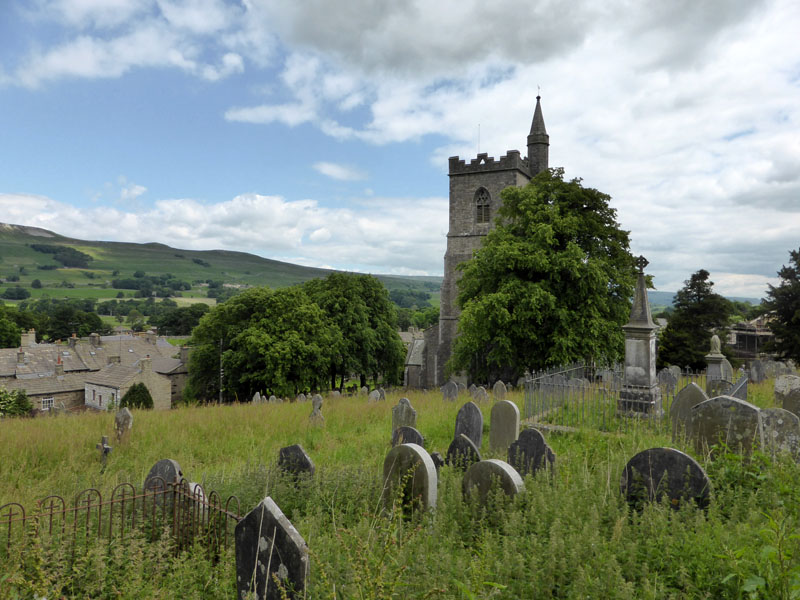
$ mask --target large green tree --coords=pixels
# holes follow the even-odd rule
[[[474,378],[485,380],[516,375],[529,370],[581,360],[611,361],[619,359],[623,352],[624,338],[621,327],[628,320],[635,279],[635,270],[627,233],[617,223],[615,210],[608,205],[611,197],[594,189],[583,187],[579,179],[564,181],[562,168],[541,172],[524,188],[508,188],[502,192],[503,206],[499,209],[495,227],[488,235],[473,259],[461,265],[458,302],[462,310],[450,370],[467,370]]]
[[[342,337],[337,327],[320,307],[312,301],[301,286],[282,289],[252,288],[215,307],[203,316],[192,334],[193,351],[190,359],[188,395],[201,400],[215,400],[219,392],[220,366],[224,369],[223,398],[228,401],[249,399],[257,391],[283,396],[295,394],[302,390],[325,387],[332,364],[341,353]]]
[[[790,358],[800,362],[800,250],[790,252],[790,266],[783,265],[778,272],[781,281],[777,287],[770,285],[767,294],[767,298],[762,305],[770,316],[769,326],[775,336],[766,350],[774,351],[782,358]]]
[[[132,408],[151,409],[153,408],[154,404],[153,398],[145,384],[140,382],[133,384],[123,396],[120,402],[120,408],[128,407]]]
[[[706,367],[705,355],[709,353],[711,336],[716,333],[723,344],[722,351],[731,353],[724,345],[726,334],[726,327],[734,310],[731,302],[713,291],[713,282],[709,280],[709,272],[701,268],[684,282],[684,287],[676,293],[673,303],[674,309],[671,314],[667,327],[660,334],[657,363],[661,367],[670,364],[700,370]]]

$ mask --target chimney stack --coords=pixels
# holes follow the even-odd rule
[[[68,343],[70,348],[75,348],[77,342],[77,338],[76,333],[73,333],[71,337],[69,338]]]

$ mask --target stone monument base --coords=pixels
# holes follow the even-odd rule
[[[620,392],[617,409],[617,414],[621,416],[630,416],[661,417],[663,413],[660,387],[657,385],[651,388],[632,386],[625,386]]]

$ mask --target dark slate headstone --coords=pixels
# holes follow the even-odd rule
[[[144,482],[143,488],[145,491],[154,489],[161,490],[161,482],[160,477],[167,486],[166,490],[171,490],[170,485],[178,483],[183,478],[183,474],[177,461],[170,459],[162,459],[153,465]]]
[[[408,398],[403,397],[399,401],[392,409],[392,431],[404,426],[416,427],[417,411],[412,407]]]
[[[235,543],[237,586],[237,597],[241,599],[272,600],[280,600],[283,594],[272,578],[274,572],[288,592],[288,598],[303,598],[308,568],[308,549],[305,541],[271,498],[266,497],[235,526]]]
[[[388,510],[392,508],[400,493],[402,495],[401,504],[405,507],[427,509],[436,507],[438,482],[436,469],[431,458],[425,450],[419,445],[406,443],[396,446],[390,450],[385,459],[383,470],[384,481],[383,490],[383,497],[384,507]],[[408,477],[409,470],[413,474]]]
[[[471,439],[477,448],[480,448],[482,444],[483,426],[483,416],[481,411],[474,402],[470,401],[462,406],[456,417],[454,438],[458,438],[459,434],[464,434]]]
[[[445,465],[445,461],[440,452],[431,452],[430,456],[435,468],[438,476],[440,468]]]
[[[686,434],[691,413],[691,409],[698,404],[709,399],[706,393],[696,383],[692,382],[679,391],[676,395],[670,407],[669,413],[672,425],[672,438],[673,442],[683,438]]]
[[[541,432],[532,428],[522,430],[516,441],[509,446],[508,453],[508,462],[523,476],[529,474],[533,475],[540,469],[544,467],[552,470],[555,465],[555,454],[546,442]]]
[[[403,426],[394,430],[391,443],[393,447],[403,443],[412,443],[424,447],[424,438],[420,432],[413,427],[409,426]]]
[[[465,470],[474,463],[481,460],[480,452],[472,440],[464,434],[460,434],[451,442],[446,454],[446,463],[451,466]]]
[[[763,447],[763,432],[759,408],[749,403],[729,396],[720,396],[704,401],[692,408],[687,435],[692,440],[698,453],[704,452],[710,447],[722,441],[733,451],[748,454],[755,448]]]
[[[774,395],[776,404],[780,405],[782,408],[800,416],[800,377],[793,375],[781,375],[776,378],[774,385]]]
[[[299,444],[290,446],[279,449],[278,467],[285,472],[296,476],[305,475],[314,476],[315,468],[313,461]]]
[[[498,485],[508,497],[513,497],[524,489],[524,484],[519,474],[512,466],[505,462],[497,459],[481,460],[471,465],[464,475],[462,483],[462,491],[465,498],[476,498],[481,504],[485,504],[493,488]]]
[[[773,455],[780,453],[788,453],[796,460],[800,455],[800,418],[796,414],[781,408],[760,409],[766,449]]]
[[[708,506],[711,488],[709,479],[702,467],[692,458],[684,453],[672,448],[652,448],[639,453],[630,460],[623,471],[620,483],[620,491],[629,504],[639,507],[645,502],[658,502],[666,495],[672,507],[677,509],[683,503],[693,501],[697,506],[704,508]]]

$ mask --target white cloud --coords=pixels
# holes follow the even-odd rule
[[[367,174],[358,169],[344,165],[328,162],[317,162],[312,166],[315,170],[324,175],[337,180],[346,181],[355,181],[367,179]]]

